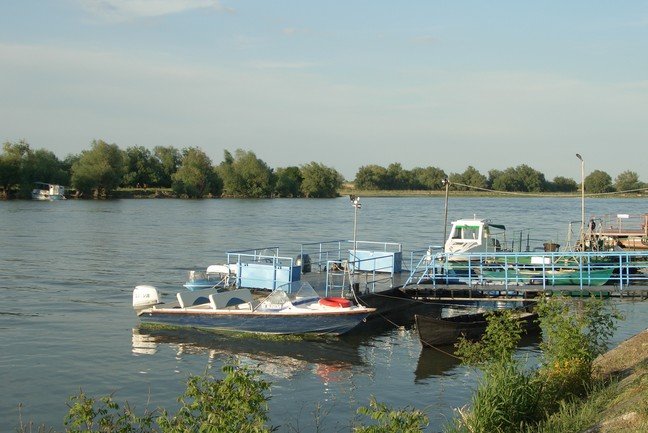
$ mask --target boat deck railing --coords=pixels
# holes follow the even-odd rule
[[[394,264],[394,254],[388,252],[375,254],[370,257],[364,257],[351,253],[349,259],[335,260],[331,260],[326,263],[326,269],[325,292],[327,297],[330,293],[344,294],[346,290],[352,289],[362,293],[371,293],[393,287],[395,276],[398,272]]]
[[[350,259],[353,251],[361,251],[370,252],[375,255],[381,255],[381,253],[402,254],[402,244],[393,242],[370,241],[358,240],[355,241],[351,240],[327,240],[323,241],[308,243],[302,243],[299,247],[299,257],[304,263],[307,259],[312,270],[319,272],[326,272],[329,268],[328,263],[331,261],[336,262]],[[400,258],[398,261],[400,266],[401,261]]]
[[[425,253],[412,270],[403,287],[415,284],[445,285],[460,284],[479,288],[499,286],[506,290],[513,290],[521,286],[534,286],[542,290],[556,286],[570,286],[582,289],[595,286],[615,286],[616,290],[622,291],[634,286],[648,287],[648,252],[633,251],[613,252],[572,252],[557,251],[553,252],[510,252],[488,253],[465,253],[459,257],[453,253]]]
[[[227,252],[227,262],[228,266],[232,264],[236,266],[235,281],[235,287],[270,289],[275,289],[280,286],[294,281],[298,281],[301,273],[301,266],[297,265],[292,257],[280,256],[278,247],[265,247],[260,248]]]

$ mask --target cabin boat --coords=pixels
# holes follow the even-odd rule
[[[479,253],[498,252],[503,250],[503,245],[506,246],[505,233],[505,226],[491,223],[489,219],[462,219],[452,222],[450,233],[448,238],[445,242],[444,249],[444,253],[448,254],[448,261],[467,261],[466,253]]]
[[[60,185],[46,183],[40,182],[35,182],[35,188],[32,190],[31,195],[32,199],[37,200],[46,201],[65,200],[65,187]]]
[[[174,327],[185,327],[227,332],[284,335],[340,335],[348,332],[363,322],[375,309],[357,305],[345,298],[320,297],[308,282],[300,281],[298,290],[286,291],[280,288],[261,298],[256,298],[249,289],[243,288],[228,290],[214,288],[192,291],[183,291],[176,293],[176,299],[168,303],[161,303],[159,293],[155,287],[146,285],[138,286],[133,290],[133,306],[141,322]]]

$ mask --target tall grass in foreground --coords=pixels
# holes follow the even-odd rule
[[[514,359],[513,352],[521,336],[520,324],[510,312],[488,316],[488,327],[483,339],[477,343],[461,339],[457,345],[457,352],[464,363],[482,369],[483,375],[469,407],[460,408],[452,424],[446,427],[446,432],[495,433],[509,433],[542,431],[557,432],[552,425],[574,422],[574,428],[578,429],[577,419],[593,421],[589,414],[581,418],[574,416],[580,401],[593,386],[592,363],[596,356],[606,350],[607,343],[615,328],[615,319],[620,317],[595,298],[575,303],[571,299],[553,298],[541,300],[538,309],[543,337],[541,345],[541,366],[536,369],[525,368],[519,360]],[[552,418],[552,414],[562,412],[567,416]],[[583,410],[587,413],[588,407],[584,405]]]

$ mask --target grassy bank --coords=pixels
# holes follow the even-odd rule
[[[648,329],[627,340],[614,349],[598,357],[593,364],[597,384],[586,400],[561,405],[560,410],[532,430],[526,433],[626,433],[648,432]]]

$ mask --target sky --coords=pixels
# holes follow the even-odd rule
[[[628,169],[648,183],[648,1],[460,1],[414,0],[401,2],[374,0],[341,1],[153,0],[4,0],[0,2],[0,141],[26,140],[32,149],[47,148],[60,158],[89,149],[94,139],[116,144],[123,149],[132,146],[200,147],[218,165],[225,150],[248,149],[273,168],[317,162],[335,168],[350,180],[362,165],[400,163],[404,169],[432,166],[457,174],[472,166],[483,172],[526,164],[544,173],[548,180],[560,175],[579,180],[581,165],[575,154],[582,154],[585,173],[601,169],[613,177]]]

